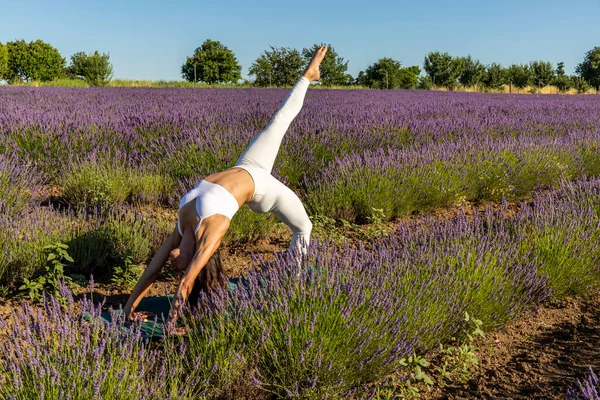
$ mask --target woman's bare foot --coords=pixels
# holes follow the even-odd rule
[[[319,67],[325,56],[327,52],[327,47],[323,44],[314,54],[305,71],[303,75],[305,77],[310,81],[315,81],[320,79],[320,71]]]

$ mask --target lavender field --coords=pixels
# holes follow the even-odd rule
[[[305,268],[299,278],[284,253],[248,272],[249,286],[207,298],[203,309],[186,317],[191,333],[185,340],[174,336],[158,343],[142,341],[135,330],[124,336],[118,322],[109,329],[81,321],[82,310],[97,316],[101,307],[88,301],[75,302],[66,288],[39,307],[26,306],[14,312],[11,323],[2,322],[10,340],[0,339],[0,394],[7,398],[280,398],[370,398],[379,396],[369,385],[395,372],[408,379],[416,373],[409,356],[426,354],[455,337],[464,337],[472,327],[464,312],[482,321],[484,329],[496,329],[521,313],[551,298],[597,293],[600,284],[600,100],[595,96],[536,96],[416,91],[309,90],[303,109],[286,136],[273,173],[299,194],[319,231]],[[146,262],[173,225],[179,197],[205,175],[230,167],[253,136],[266,125],[287,92],[279,89],[84,89],[11,87],[0,90],[0,286],[5,293],[15,293],[19,286],[43,274],[48,265],[44,247],[57,242],[66,244],[72,259],[66,271],[108,281],[125,259],[134,264]],[[245,243],[272,235],[276,220],[241,209],[234,220],[225,244]],[[368,241],[329,240],[327,228],[343,224],[376,225],[422,213],[421,225],[400,225],[392,232],[374,229]],[[482,214],[456,216],[444,221],[428,216],[431,211],[444,207],[489,201],[498,204]]]

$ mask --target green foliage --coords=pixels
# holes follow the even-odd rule
[[[429,90],[433,89],[433,83],[430,76],[420,76],[418,80],[417,88],[423,90]]]
[[[249,74],[256,77],[254,84],[261,87],[274,86],[290,86],[294,84],[301,74],[306,63],[300,52],[296,49],[284,48],[285,47],[278,48],[270,46],[271,51],[267,50],[258,58],[254,61],[249,70]]]
[[[479,361],[475,353],[478,349],[474,342],[475,336],[484,337],[485,335],[481,329],[482,321],[474,318],[465,311],[465,321],[466,325],[464,332],[466,338],[462,344],[450,345],[445,346],[440,343],[440,350],[441,358],[440,362],[441,366],[435,368],[435,372],[440,375],[439,385],[444,386],[450,384],[459,382],[463,383],[469,380],[472,375],[472,368],[478,366]]]
[[[411,373],[411,378],[416,381],[420,381],[424,383],[429,386],[432,386],[433,382],[429,376],[423,372],[423,368],[427,368],[430,364],[427,360],[417,355],[413,351],[413,355],[406,358],[402,358],[400,361],[400,365],[407,367]]]
[[[309,217],[313,225],[313,229],[311,235],[313,238],[325,241],[330,241],[338,245],[343,244],[346,239],[346,233],[351,225],[348,221],[342,220],[336,221],[336,220],[325,215],[321,215],[317,214]]]
[[[328,86],[340,86],[348,84],[348,75],[346,72],[348,68],[348,61],[344,61],[330,44],[327,44],[328,50],[326,55],[320,66],[321,84]],[[305,48],[301,51],[307,65],[315,53],[322,45],[315,44],[310,48]]]
[[[198,48],[197,48],[192,56],[187,58],[185,64],[182,65],[181,70],[183,78],[190,82],[200,81],[212,84],[221,82],[226,83],[230,82],[235,83],[241,79],[241,67],[232,51],[218,41],[208,39]]]
[[[149,171],[132,170],[130,177],[130,184],[131,190],[130,195],[131,203],[136,204],[168,205],[168,199],[172,196],[176,189],[176,181],[165,173]]]
[[[447,53],[431,52],[424,58],[424,69],[427,74],[432,80],[434,86],[446,87],[452,89],[457,85],[457,79],[461,73],[461,60],[454,58]]]
[[[126,251],[121,257],[122,258],[121,265],[114,268],[112,275],[111,282],[121,288],[130,291],[136,284],[144,271],[140,267],[133,262],[133,258],[130,251]]]
[[[402,68],[400,62],[389,58],[383,58],[371,65],[366,69],[365,78],[365,83],[371,87],[385,89],[392,89],[396,88],[413,89],[417,87],[420,70],[416,65],[408,68]]]
[[[10,171],[0,170],[0,213],[9,216],[15,216],[22,212],[32,201],[32,197],[31,189],[41,182],[37,177],[38,173],[32,166],[24,164],[22,167],[23,172],[17,176],[12,176]],[[22,162],[22,159],[14,157],[13,162]]]
[[[84,73],[87,59],[88,55],[84,52],[76,52],[71,57],[71,64],[65,69],[68,74],[72,76],[83,78],[85,74]]]
[[[66,76],[77,77],[83,80],[90,86],[106,86],[111,81],[113,74],[113,67],[109,60],[109,54],[100,54],[97,50],[92,54],[88,55],[84,52],[77,52],[71,56],[71,63],[69,67],[65,69]]]
[[[556,74],[550,83],[551,85],[555,86],[562,92],[567,91],[573,87],[573,83],[570,77],[565,74],[564,67],[564,62],[558,62],[556,70]]]
[[[152,250],[156,248],[161,239],[168,233],[169,227],[156,221],[145,218],[137,213],[125,209],[113,211],[95,220],[90,221],[89,225],[80,226],[68,243],[71,249],[71,253],[76,261],[76,271],[84,273],[93,273],[100,276],[111,270],[114,264],[123,264],[125,258],[129,257],[131,262],[136,265],[147,260]]]
[[[58,78],[62,75],[65,65],[65,60],[60,54],[57,49],[42,41],[38,40],[27,43],[23,40],[18,40],[7,43],[8,51],[8,69],[7,80],[11,83],[22,81],[29,81],[33,80],[45,82]]]
[[[354,82],[355,85],[364,86],[369,86],[369,85],[365,71],[360,71],[357,76]]]
[[[501,65],[496,63],[492,63],[486,67],[485,74],[483,78],[483,82],[487,88],[497,90],[501,88],[507,81],[507,76],[506,71]]]
[[[230,226],[223,240],[227,245],[232,246],[253,242],[270,237],[279,226],[277,219],[271,214],[261,214],[253,212],[246,206],[242,206],[234,216]]]
[[[533,78],[532,72],[529,66],[525,64],[513,64],[506,70],[507,76],[507,80],[513,84],[516,87],[520,89],[524,88],[530,84]]]
[[[532,76],[532,80],[534,84],[541,88],[549,85],[555,76],[555,72],[553,67],[550,62],[538,61],[534,61],[530,63],[530,68]]]
[[[583,295],[598,291],[600,287],[600,270],[598,266],[600,262],[600,249],[590,249],[587,243],[598,243],[600,239],[600,232],[575,231],[570,227],[569,219],[555,222],[545,230],[539,230],[528,232],[528,240],[523,243],[523,253],[533,248],[531,257],[536,260],[540,274],[548,277],[548,283],[552,291],[552,297],[557,300],[562,300],[568,296]]]
[[[0,80],[6,79],[9,70],[8,65],[8,49],[6,45],[1,43],[0,44]]]
[[[76,62],[75,71],[82,73],[80,74],[75,74],[80,76],[91,86],[106,86],[111,80],[113,76],[113,67],[109,60],[109,54],[100,54],[97,50],[92,54],[88,55],[77,53],[78,57],[75,61]],[[80,67],[83,70],[79,71]]]
[[[24,283],[18,290],[25,290],[30,300],[37,301],[41,300],[41,293],[46,290],[51,292],[55,296],[60,299],[65,300],[60,291],[61,285],[66,284],[72,289],[76,288],[78,285],[74,283],[71,277],[65,275],[64,266],[64,262],[74,263],[73,259],[67,252],[68,246],[59,242],[44,246],[44,254],[46,258],[45,272],[35,280],[24,279]]]
[[[460,74],[458,78],[459,82],[464,86],[472,86],[480,84],[484,79],[486,75],[486,67],[477,60],[472,59],[470,55],[466,56],[459,59],[461,66],[461,70]]]
[[[589,84],[588,83],[584,78],[576,76],[571,76],[570,79],[572,83],[572,87],[578,91],[578,93],[583,93],[587,92],[590,88]]]
[[[600,87],[600,46],[597,46],[587,52],[582,62],[578,64],[575,71],[583,80],[587,81],[591,85],[596,88]]]
[[[63,188],[63,192],[62,196],[65,201],[74,206],[104,204],[122,204],[128,199],[131,194],[132,188],[131,171],[124,166],[114,165],[107,163],[83,162],[57,178],[57,183]]]

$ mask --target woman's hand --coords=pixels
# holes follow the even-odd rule
[[[169,333],[172,335],[182,336],[187,334],[187,330],[186,327],[182,326],[178,327],[176,327],[169,330]]]
[[[138,312],[134,312],[129,314],[127,319],[130,321],[136,321],[145,322],[150,320],[154,318],[155,314],[151,312],[147,311],[142,311]]]

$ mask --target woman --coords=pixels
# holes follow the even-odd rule
[[[309,83],[320,78],[319,66],[327,51],[327,47],[323,45],[314,54],[302,77],[297,82],[267,127],[256,136],[232,168],[206,177],[181,198],[177,226],[160,247],[134,288],[124,308],[125,315],[130,319],[147,319],[148,313],[134,313],[136,307],[158,277],[161,269],[170,256],[173,268],[183,273],[176,291],[169,320],[173,327],[179,311],[188,299],[196,281],[203,269],[217,250],[235,212],[244,204],[248,204],[251,210],[262,213],[271,212],[292,229],[293,235],[289,250],[305,254],[309,240],[312,225],[300,200],[293,192],[270,174],[283,137],[291,122],[300,111]],[[211,267],[204,274],[213,274],[215,269]],[[213,277],[215,283],[220,277]]]

